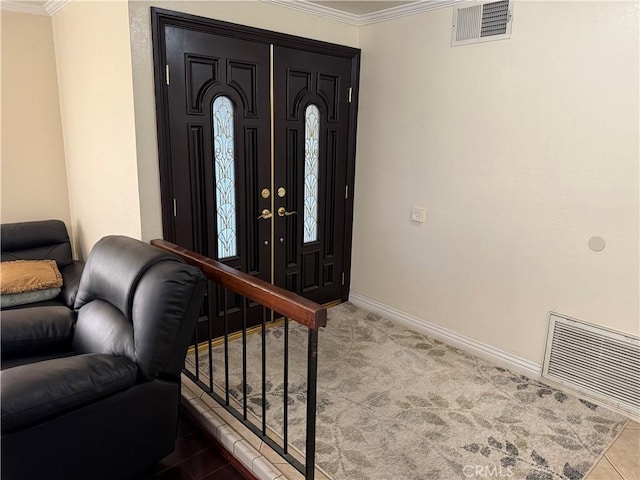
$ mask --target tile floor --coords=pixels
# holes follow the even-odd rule
[[[640,424],[631,420],[625,429],[586,478],[586,480],[640,480]]]
[[[194,384],[183,376],[183,404],[195,418],[199,419],[207,430],[252,473],[260,480],[303,480],[304,477],[223,408],[205,394]],[[640,480],[640,423],[630,421],[624,430],[584,480]],[[328,480],[327,476],[316,468],[316,480]]]

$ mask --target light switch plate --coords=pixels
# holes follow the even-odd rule
[[[411,221],[419,223],[424,223],[426,219],[426,212],[424,208],[420,207],[413,207],[411,211]]]

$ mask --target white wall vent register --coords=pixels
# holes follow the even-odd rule
[[[459,6],[454,6],[451,45],[456,46],[474,43],[506,39],[511,37],[512,13],[512,0],[501,0],[493,2],[464,3]]]
[[[588,394],[613,406],[637,416],[640,411],[640,338],[573,319],[551,312],[550,322],[542,374],[543,378]]]

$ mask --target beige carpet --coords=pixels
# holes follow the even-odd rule
[[[330,309],[328,326],[320,333],[316,464],[336,480],[378,479],[383,480],[494,478],[531,480],[582,479],[625,426],[626,418],[594,404],[498,367],[474,356],[399,326],[388,320],[346,303]],[[293,322],[289,328],[289,444],[303,452],[306,405],[306,330]],[[267,423],[274,431],[282,433],[283,413],[283,326],[267,330]],[[260,334],[247,337],[248,381],[247,402],[251,411],[261,417],[261,338]],[[231,395],[242,403],[242,341],[236,340],[230,344],[229,359]],[[224,359],[222,346],[214,349],[214,384],[224,385]],[[200,353],[200,370],[204,380],[208,377],[208,355],[206,350]],[[194,372],[194,358],[190,355],[187,365]]]

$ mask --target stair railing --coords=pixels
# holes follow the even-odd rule
[[[246,321],[243,321],[242,334],[242,403],[230,397],[229,378],[229,332],[225,331],[223,342],[224,346],[224,382],[214,382],[213,341],[210,336],[203,342],[199,342],[196,325],[194,357],[195,371],[186,369],[182,372],[256,435],[310,480],[314,480],[315,466],[315,439],[316,427],[318,329],[326,325],[327,310],[319,304],[257,278],[184,248],[163,240],[152,240],[151,244],[180,257],[188,264],[198,267],[212,283],[223,288],[225,303],[223,307],[225,326],[227,313],[226,299],[228,291],[242,297],[242,314],[245,319],[248,300],[262,306],[261,350],[262,364],[262,425],[258,426],[249,419],[247,400],[247,357],[246,344],[248,332]],[[307,356],[306,423],[304,464],[294,456],[289,447],[288,420],[289,387],[288,383],[289,341],[289,320],[293,320],[308,330]],[[273,431],[266,423],[266,347],[267,317],[271,316],[272,311],[276,318],[284,317],[284,356],[282,445],[273,436]],[[208,352],[208,379],[203,380],[201,371],[199,353],[202,348]],[[209,314],[203,321],[209,322],[209,333],[212,321]],[[237,403],[241,403],[240,409],[236,408]]]

